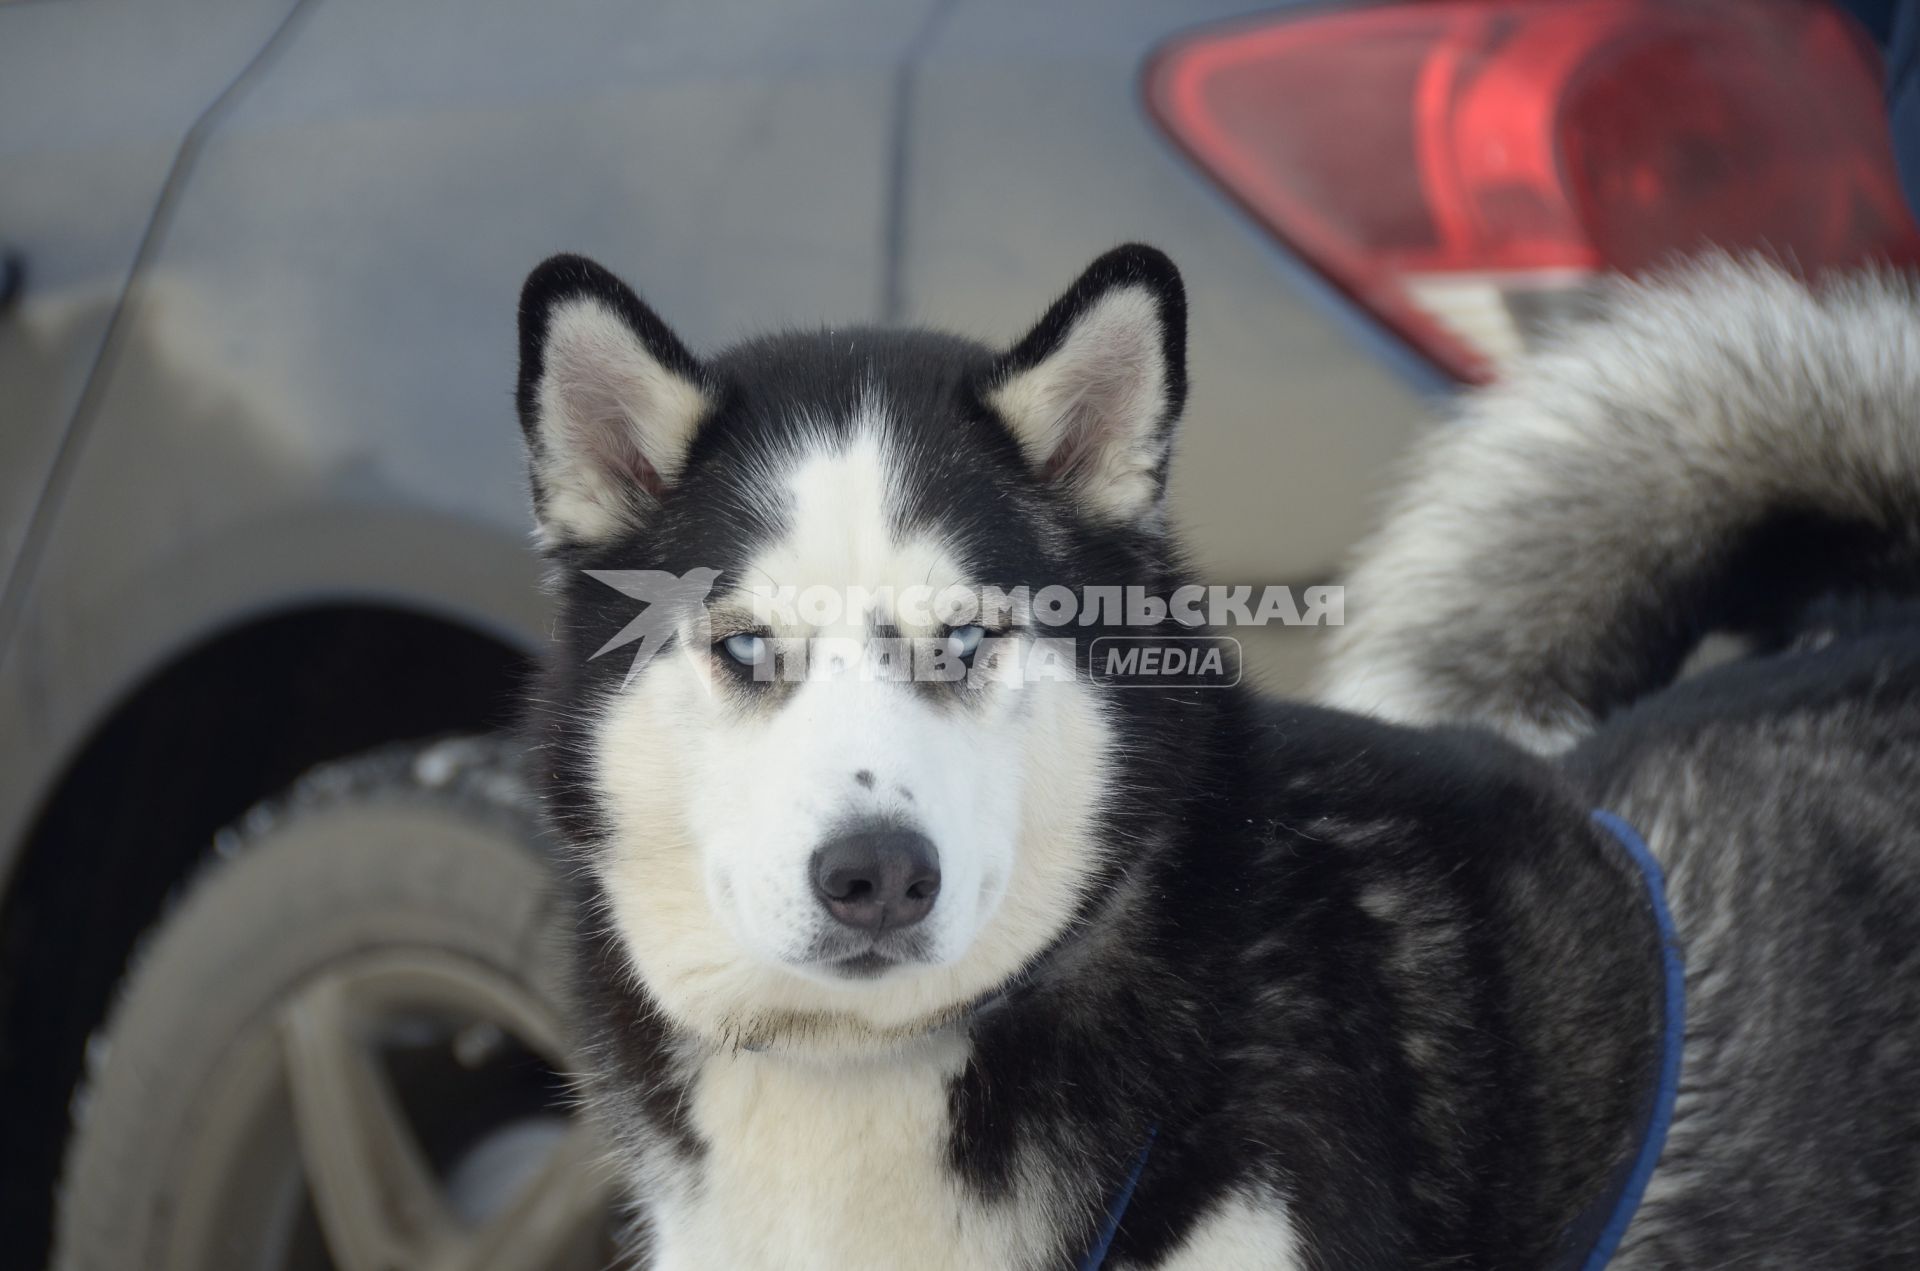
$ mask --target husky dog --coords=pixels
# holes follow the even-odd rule
[[[1402,723],[1210,686],[1101,688],[1088,661],[1099,637],[1193,638],[1163,604],[1130,627],[1116,605],[1083,609],[1065,675],[1006,674],[1051,635],[1035,602],[947,616],[899,600],[915,587],[1023,595],[1134,586],[1163,599],[1190,578],[1164,511],[1167,466],[1185,395],[1183,287],[1164,255],[1135,245],[1101,256],[1021,340],[1002,351],[932,332],[848,329],[774,336],[698,358],[622,283],[590,261],[560,256],[535,269],[522,295],[519,406],[560,620],[533,718],[545,792],[580,879],[580,1017],[589,1093],[644,1217],[644,1265],[659,1271],[1111,1268],[1204,1271],[1585,1267],[1755,1268],[1920,1267],[1920,616],[1900,603],[1920,578],[1920,308],[1905,285],[1871,278],[1818,294],[1777,273],[1722,264],[1666,285],[1619,290],[1606,314],[1476,398],[1423,452],[1394,516],[1360,560],[1327,696]],[[1675,682],[1688,650],[1716,630],[1744,636],[1747,655]],[[878,675],[879,648],[906,641],[955,674]],[[862,598],[832,611],[763,604],[768,589],[821,587]],[[1668,873],[1659,882],[1595,808],[1636,826]]]

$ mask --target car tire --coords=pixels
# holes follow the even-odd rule
[[[113,1011],[92,1042],[57,1204],[54,1268],[66,1271],[406,1271],[417,1266],[506,1269],[607,1266],[610,1177],[588,1127],[570,1121],[563,1034],[564,914],[510,748],[496,739],[465,739],[377,753],[321,769],[217,838],[217,851],[137,953]]]

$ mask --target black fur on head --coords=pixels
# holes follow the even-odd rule
[[[519,311],[520,364],[515,399],[531,460],[535,509],[548,550],[605,544],[648,523],[715,433],[750,431],[774,445],[791,423],[776,416],[842,417],[864,387],[918,406],[908,430],[948,429],[938,448],[992,462],[1004,451],[994,432],[1011,435],[1016,449],[1006,454],[1042,487],[1066,496],[1059,510],[1109,530],[1160,532],[1171,444],[1186,397],[1184,290],[1176,267],[1157,249],[1130,243],[1096,259],[1023,337],[1002,355],[947,336],[859,329],[763,337],[703,361],[623,282],[597,263],[575,255],[555,255],[534,270],[523,287]]]

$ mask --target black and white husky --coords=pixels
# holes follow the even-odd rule
[[[1327,696],[1373,717],[1206,686],[1102,688],[1087,662],[1098,638],[1193,638],[1169,605],[1083,607],[1064,675],[1003,674],[1053,635],[1033,595],[1131,587],[1163,601],[1191,579],[1163,513],[1169,456],[1184,398],[1184,292],[1165,256],[1130,246],[1104,256],[1008,351],[924,332],[847,329],[773,336],[698,358],[618,279],[579,257],[547,261],[525,286],[518,401],[561,618],[534,720],[555,823],[581,865],[581,1007],[589,1090],[644,1217],[646,1265],[661,1271],[1148,1268],[1183,1271],[1511,1268],[1848,1268],[1920,1266],[1920,623],[1903,603],[1920,574],[1920,307],[1904,284],[1872,277],[1816,293],[1776,272],[1724,264],[1614,295],[1607,312],[1478,397],[1421,453],[1409,491],[1356,568]],[[918,587],[1027,599],[951,613],[901,599]],[[1703,635],[1742,637],[1742,657],[1680,677]],[[812,587],[861,598],[834,608],[766,602]]]

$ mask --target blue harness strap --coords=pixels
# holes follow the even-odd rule
[[[1676,929],[1667,900],[1663,870],[1638,833],[1620,817],[1604,810],[1592,812],[1593,821],[1611,834],[1641,875],[1660,940],[1663,985],[1660,1051],[1655,1083],[1647,1101],[1637,1150],[1615,1170],[1606,1188],[1563,1232],[1550,1271],[1602,1271],[1616,1252],[1640,1204],[1665,1145],[1677,1101],[1685,1034],[1684,967]]]
[[[1157,1126],[1149,1129],[1147,1139],[1136,1155],[1128,1175],[1120,1188],[1109,1201],[1108,1210],[1094,1244],[1076,1265],[1076,1271],[1100,1271],[1136,1188],[1149,1156],[1157,1130]]]
[[[1658,862],[1636,831],[1620,817],[1605,811],[1594,811],[1591,817],[1620,845],[1641,876],[1660,938],[1663,987],[1660,1051],[1656,1082],[1648,1100],[1637,1150],[1615,1170],[1606,1188],[1560,1235],[1559,1254],[1545,1271],[1603,1271],[1617,1250],[1643,1198],[1647,1186],[1665,1146],[1677,1100],[1685,1034],[1684,968],[1676,928],[1667,902],[1664,875]],[[1124,1182],[1111,1199],[1096,1241],[1075,1266],[1075,1271],[1100,1271],[1145,1168],[1157,1127],[1141,1147]]]

